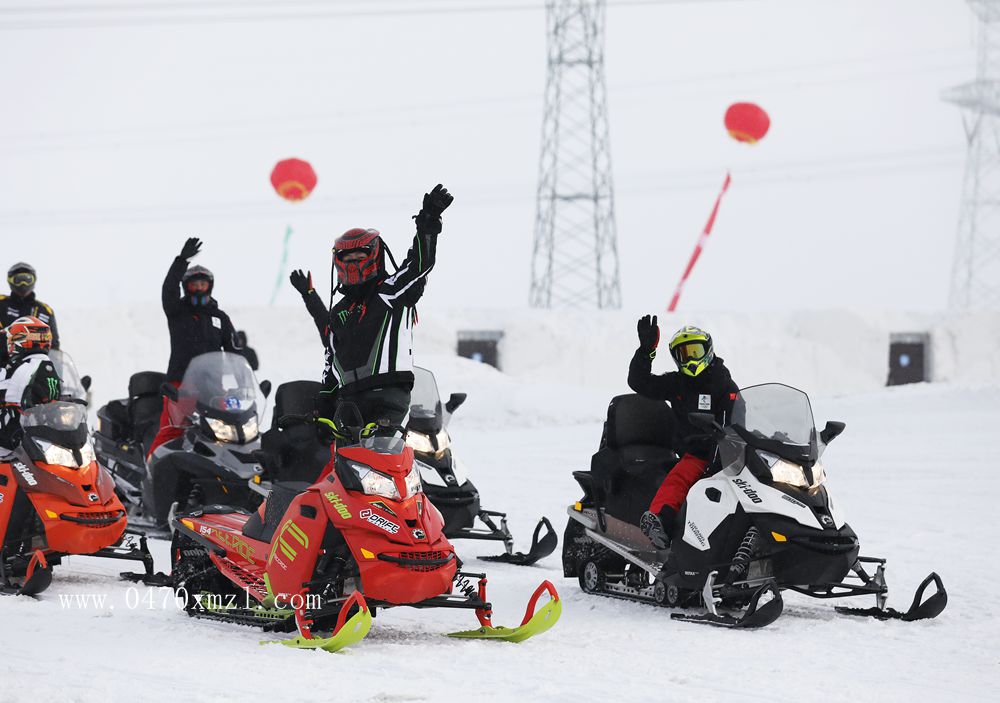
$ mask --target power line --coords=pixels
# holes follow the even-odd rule
[[[99,7],[102,17],[76,17],[20,20],[20,16],[31,10],[31,6],[20,6],[12,9],[17,10],[14,21],[3,20],[4,10],[0,7],[0,30],[33,30],[178,25],[247,22],[277,22],[301,20],[368,18],[452,14],[471,14],[540,11],[544,9],[542,2],[481,5],[466,3],[460,6],[412,6],[384,9],[332,9],[295,11],[295,6],[308,7],[319,3],[290,0],[282,3],[253,3],[262,10],[246,13],[246,6],[229,3],[204,3],[197,6],[214,12],[206,13],[149,15],[144,13],[170,10],[164,3],[146,3],[147,9],[135,4],[117,9],[108,6],[88,6],[92,9]],[[635,7],[665,5],[758,2],[762,0],[620,0],[607,6],[612,7]],[[63,11],[70,15],[79,13],[75,8],[48,6],[52,12]],[[229,8],[245,10],[241,13],[217,12]]]

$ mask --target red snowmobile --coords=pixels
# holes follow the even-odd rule
[[[52,569],[65,555],[87,555],[144,561],[146,576],[152,576],[153,561],[142,537],[138,546],[126,531],[126,513],[114,490],[114,483],[109,473],[97,463],[86,425],[86,407],[80,403],[55,402],[35,406],[23,412],[21,419],[23,437],[17,449],[0,460],[0,593],[35,595],[46,589],[52,581]]]
[[[207,506],[175,516],[173,523],[172,565],[175,592],[184,599],[189,615],[262,626],[266,631],[298,631],[298,637],[281,642],[289,646],[336,651],[359,641],[368,633],[377,607],[462,608],[474,610],[481,627],[449,636],[518,642],[549,629],[560,617],[562,604],[553,584],[545,580],[535,591],[519,628],[493,627],[484,574],[463,573],[454,549],[443,533],[444,519],[424,494],[411,447],[405,445],[403,428],[380,428],[367,437],[356,422],[345,430],[350,438],[336,442],[330,462],[316,482],[274,482],[267,500],[256,513],[225,506]],[[551,599],[535,612],[536,603],[546,591]],[[282,417],[282,427],[306,419]],[[349,424],[337,419],[338,428]]]

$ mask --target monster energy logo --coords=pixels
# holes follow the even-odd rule
[[[344,310],[337,313],[339,319],[341,324],[345,324],[346,320],[349,315],[349,310]]]
[[[51,377],[47,378],[49,394],[50,398],[58,397],[59,393],[59,383],[58,379]]]

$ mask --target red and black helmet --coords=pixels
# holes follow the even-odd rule
[[[13,359],[27,352],[42,351],[48,351],[52,344],[52,334],[50,326],[38,318],[31,316],[24,316],[18,318],[6,328],[7,346],[8,353]]]
[[[378,277],[384,269],[384,254],[379,231],[371,228],[353,228],[338,237],[333,248],[334,261],[339,285],[352,286],[361,284]],[[363,257],[348,261],[343,260],[353,253],[362,253]]]

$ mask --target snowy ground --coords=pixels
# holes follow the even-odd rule
[[[565,600],[561,623],[541,637],[519,645],[448,640],[440,633],[474,626],[470,614],[399,609],[380,613],[369,637],[352,651],[336,655],[259,645],[262,635],[252,629],[190,619],[173,608],[168,590],[137,589],[114,578],[120,564],[78,557],[57,569],[55,583],[38,599],[0,599],[0,642],[5,650],[0,701],[59,699],[73,701],[135,700],[140,701],[306,700],[433,701],[456,697],[496,701],[611,699],[674,701],[755,700],[994,700],[1000,677],[1000,611],[992,592],[1000,577],[995,551],[1000,535],[992,505],[1000,489],[1000,464],[993,446],[1000,415],[1000,390],[933,385],[881,390],[862,395],[816,400],[817,420],[844,419],[849,428],[827,453],[831,485],[862,540],[864,553],[889,558],[890,605],[904,609],[918,581],[931,570],[940,572],[950,592],[950,605],[938,620],[913,624],[850,619],[834,614],[830,604],[788,594],[783,618],[762,631],[735,632],[670,621],[668,611],[583,594],[574,580],[562,579],[558,552],[532,568],[470,562],[489,571],[497,624],[517,624],[530,591],[541,579],[552,579]],[[579,495],[569,472],[587,466],[601,428],[576,406],[563,424],[533,405],[524,415],[545,420],[492,429],[474,393],[453,424],[454,447],[468,465],[488,507],[508,510],[519,547],[524,548],[537,517],[547,514],[562,534],[565,506]],[[106,604],[61,604],[60,595],[107,594]],[[495,403],[509,413],[529,398],[509,398],[496,378]],[[593,417],[600,417],[606,398],[582,391],[571,403],[592,405]],[[458,547],[467,560],[483,550],[461,542]],[[161,567],[166,561],[165,544],[155,545]],[[446,364],[446,376],[462,376],[461,368]],[[538,393],[536,405],[559,405]]]

